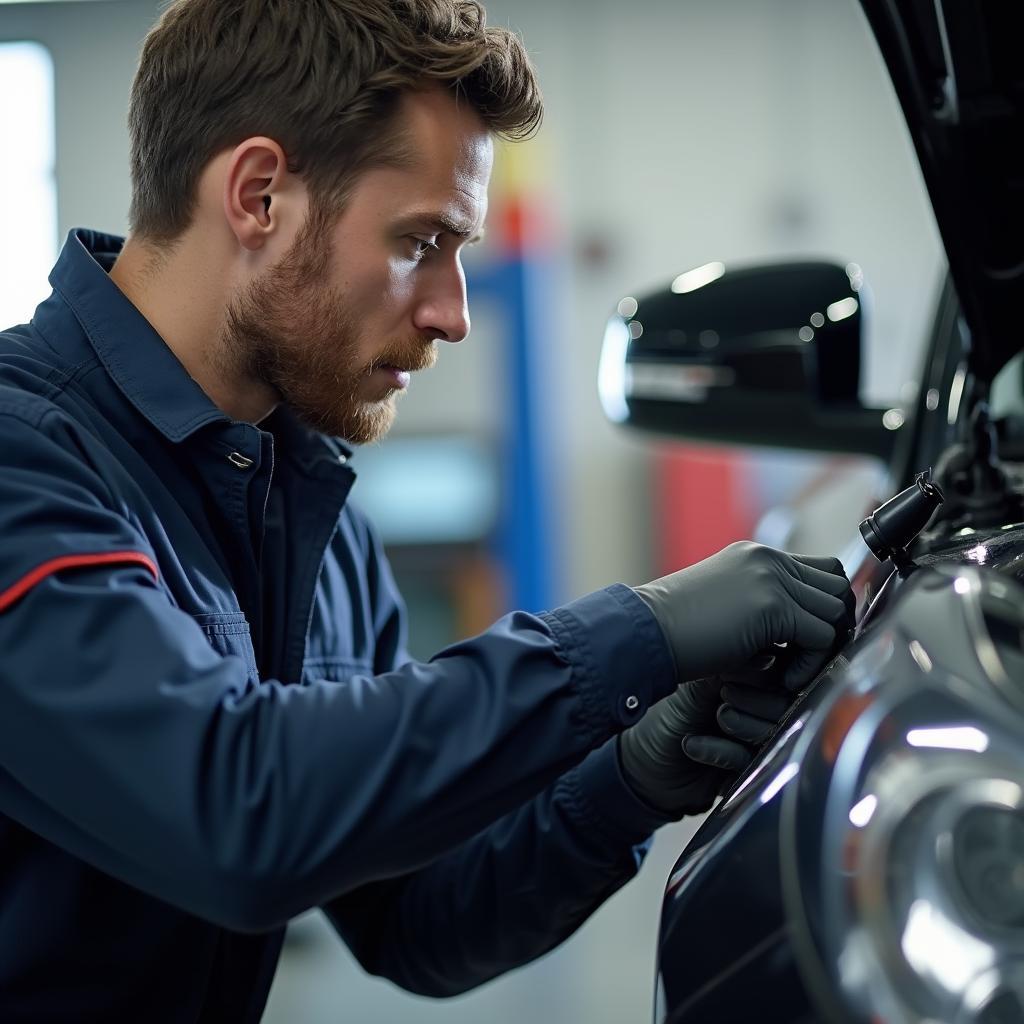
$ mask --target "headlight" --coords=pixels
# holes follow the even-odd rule
[[[1002,1009],[992,1021],[1024,1022],[1024,1011],[1006,1018],[1008,999],[1016,999],[1024,955],[1024,792],[1014,778],[1024,778],[1024,764],[1012,751],[915,749],[908,747],[888,753],[864,779],[869,792],[852,804],[851,812],[870,796],[877,800],[876,810],[861,827],[853,822],[846,838],[848,911],[854,925],[838,952],[837,964],[841,985],[866,1007],[883,1009],[885,1021],[988,1022],[994,999]],[[935,731],[965,732],[968,738],[994,738],[973,726],[943,724]]]
[[[783,810],[784,890],[804,975],[823,1010],[837,1020],[903,1024],[1024,1024],[1024,719],[1002,698],[981,669],[970,678],[949,672],[916,633],[913,640],[896,630],[877,636],[849,666],[853,681],[823,713],[801,753],[801,785],[789,788]],[[964,591],[949,586],[918,597],[951,643],[958,628],[971,631],[972,619],[959,613]]]

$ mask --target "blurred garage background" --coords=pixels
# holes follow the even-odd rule
[[[770,452],[723,452],[625,436],[605,422],[596,392],[597,365],[605,320],[618,302],[713,260],[727,265],[808,256],[860,264],[871,292],[863,397],[896,408],[908,400],[943,265],[939,240],[898,108],[856,0],[490,0],[489,21],[518,29],[537,62],[548,113],[536,141],[501,151],[486,242],[466,262],[475,327],[467,343],[445,349],[435,371],[415,380],[388,440],[358,454],[356,498],[376,516],[410,607],[412,651],[423,658],[513,607],[546,608],[615,580],[635,583],[701,557],[741,535],[833,554],[849,540],[881,472],[871,463]],[[48,290],[45,277],[68,230],[77,224],[123,233],[129,200],[126,102],[140,42],[161,8],[152,0],[67,0],[50,3],[0,2],[0,319],[4,326],[27,319]],[[299,1021],[596,1024],[649,1019],[653,990],[654,952],[662,885],[694,823],[661,831],[642,873],[563,947],[539,962],[457,1000],[430,1004],[365,975],[315,914],[293,924],[265,1019],[273,1024]]]

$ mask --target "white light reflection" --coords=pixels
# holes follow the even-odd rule
[[[961,365],[955,373],[950,389],[947,410],[947,424],[953,427],[957,421],[965,384],[967,371],[965,366]]]
[[[884,413],[882,421],[885,429],[892,431],[900,429],[905,424],[905,414],[899,409],[892,408],[888,410]]]
[[[987,561],[989,552],[988,547],[984,544],[980,544],[966,552],[964,557],[973,562],[984,565]]]
[[[825,322],[825,317],[819,312],[814,312],[810,318],[810,323],[812,327],[819,328],[823,326]]]
[[[671,284],[671,292],[678,294],[682,294],[690,292],[705,286],[720,278],[725,272],[725,263],[714,261],[678,275]]]
[[[911,905],[901,941],[901,946],[906,959],[918,974],[935,980],[951,993],[961,993],[970,981],[994,963],[993,949],[959,927],[927,900],[919,899]]]
[[[643,335],[644,331],[643,324],[637,320],[633,320],[628,324],[628,328],[630,336],[633,340],[638,340]]]
[[[617,309],[619,315],[626,319],[632,318],[638,310],[638,302],[634,297],[628,296],[622,299],[618,304]]]
[[[855,314],[859,307],[857,299],[853,297],[849,297],[833,303],[828,306],[826,310],[826,314],[831,321],[836,322],[847,318]]]
[[[877,808],[878,800],[874,794],[869,794],[851,808],[849,812],[849,819],[852,824],[861,829],[867,825]]]
[[[797,762],[789,762],[767,786],[760,796],[760,804],[766,804],[771,800],[798,774],[799,766]]]
[[[853,261],[846,265],[845,271],[850,281],[851,286],[854,291],[858,291],[863,285],[863,272],[861,267]]]
[[[958,594],[965,595],[969,593],[971,589],[971,584],[969,579],[959,575],[954,581],[954,589]]]
[[[930,728],[909,730],[906,737],[908,743],[913,747],[971,751],[978,753],[984,752],[989,747],[989,738],[985,732],[973,726]]]
[[[813,340],[815,333],[813,329],[809,326],[805,325],[800,328],[798,332],[798,336],[800,340],[806,343]]]
[[[598,372],[598,388],[600,400],[606,416],[613,422],[624,422],[628,417],[628,407],[625,396],[625,361],[630,338],[627,327],[621,320],[613,318],[609,322],[605,332]]]
[[[933,668],[933,664],[929,656],[919,641],[915,639],[910,642],[909,647],[910,652],[915,661],[924,672],[931,672]]]
[[[748,788],[759,779],[769,765],[771,760],[764,760],[748,773],[741,783],[730,795],[725,803],[726,806],[732,803]],[[798,718],[791,723],[784,733],[777,737],[775,741],[776,746],[780,748],[784,747],[788,741],[804,724],[803,719]]]

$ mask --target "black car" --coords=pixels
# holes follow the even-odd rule
[[[886,460],[894,498],[863,522],[861,553],[847,565],[858,596],[858,627],[835,659],[799,699],[745,774],[705,821],[677,862],[666,889],[659,947],[657,1021],[675,1024],[731,1021],[1024,1024],[1024,157],[1024,6],[1015,0],[861,0],[906,116],[945,246],[951,274],[937,307],[915,401],[910,409],[866,409],[859,398],[862,276],[858,267],[815,262],[735,269],[712,263],[676,279],[670,288],[626,304],[608,325],[600,372],[602,399],[609,417],[637,428],[707,441],[869,454]]]

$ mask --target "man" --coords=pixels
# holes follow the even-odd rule
[[[793,689],[814,677],[850,616],[850,589],[836,561],[801,559],[746,543],[636,591],[618,584],[539,617],[518,613],[423,664],[403,653],[403,611],[374,531],[346,499],[354,479],[347,445],[383,436],[411,373],[431,366],[439,342],[460,342],[470,331],[460,254],[484,223],[494,134],[520,138],[539,123],[542,102],[522,45],[464,0],[176,0],[145,42],[130,107],[133,186],[130,240],[73,230],[50,279],[55,290],[30,323],[0,334],[0,1018],[5,1021],[257,1021],[263,1009],[287,919],[319,905],[367,969],[419,993],[458,993],[553,948],[635,872],[647,836],[663,822],[708,808],[789,703],[779,686],[721,688],[720,673],[757,667],[775,644],[788,644],[782,680]]]

